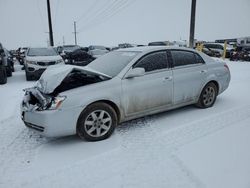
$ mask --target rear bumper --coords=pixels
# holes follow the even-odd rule
[[[24,123],[27,127],[32,129],[36,131],[40,134],[46,137],[58,137],[72,135],[76,134],[76,127],[78,118],[83,108],[79,107],[75,107],[73,108],[64,109],[56,110],[34,111],[24,111],[21,107],[21,111],[22,119]]]

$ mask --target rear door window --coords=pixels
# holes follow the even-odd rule
[[[173,62],[173,66],[175,67],[187,65],[197,64],[198,62],[197,63],[197,58],[195,54],[195,53],[187,51],[177,50],[172,50],[171,53]]]

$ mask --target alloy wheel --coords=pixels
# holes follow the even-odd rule
[[[103,110],[97,110],[92,112],[91,112],[87,117],[84,123],[84,128],[87,134],[93,137],[100,137],[104,135],[110,130],[112,123],[112,119],[110,115],[107,111]]]

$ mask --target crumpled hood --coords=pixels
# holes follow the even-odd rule
[[[55,66],[51,66],[46,69],[38,81],[37,80],[36,86],[41,92],[45,94],[49,94],[53,92],[62,82],[67,75],[74,70],[83,70],[84,72],[99,75],[107,78],[111,78],[111,77],[107,75],[94,70],[86,66],[84,67],[75,66],[71,65],[53,65]]]

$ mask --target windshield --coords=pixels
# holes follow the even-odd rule
[[[141,52],[127,51],[114,51],[109,53],[108,53],[100,57],[89,64],[88,67],[97,71],[105,74],[111,77],[113,77],[120,73],[123,68],[138,54]]]
[[[28,54],[26,55],[31,56],[56,56],[58,55],[56,51],[52,48],[31,48],[28,50]]]

